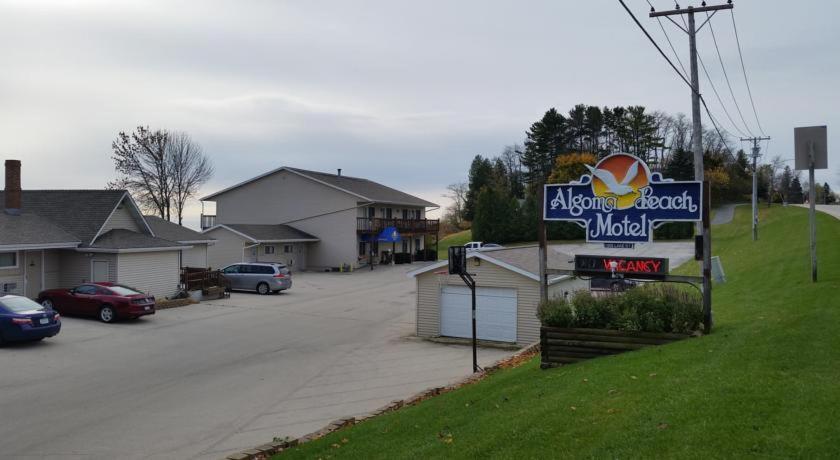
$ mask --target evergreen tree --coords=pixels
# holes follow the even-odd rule
[[[541,185],[549,175],[555,158],[561,153],[566,152],[568,139],[566,119],[553,108],[546,112],[541,120],[533,123],[526,134],[525,151],[522,157],[522,165],[526,167],[527,171],[526,181],[532,185]]]
[[[483,188],[479,194],[475,210],[475,215],[472,225],[472,235],[475,240],[480,241],[498,243],[506,243],[520,240],[514,218],[518,211],[518,202],[510,195],[508,191],[496,186],[489,186]]]
[[[663,174],[665,178],[677,180],[694,180],[694,175],[693,154],[687,150],[677,149],[670,157],[668,162],[663,170]]]
[[[491,184],[493,179],[493,166],[489,159],[485,159],[480,155],[476,155],[471,164],[469,175],[469,180],[468,189],[464,205],[464,219],[471,222],[474,218],[476,204],[480,191],[485,187]]]
[[[779,179],[778,190],[781,195],[784,202],[790,202],[790,193],[793,174],[789,166],[785,166],[785,167]]]
[[[790,183],[789,192],[789,203],[796,204],[800,204],[804,201],[802,185],[798,176],[794,175]]]

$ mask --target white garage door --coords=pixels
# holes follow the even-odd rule
[[[476,292],[476,326],[478,339],[506,342],[516,342],[516,320],[517,306],[516,290],[507,288],[480,288]],[[440,300],[441,312],[441,336],[472,338],[471,308],[471,294],[470,289],[464,286],[445,286],[442,291]]]

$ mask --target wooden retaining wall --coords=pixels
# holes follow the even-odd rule
[[[541,367],[546,368],[583,361],[594,358],[622,353],[654,345],[661,345],[693,337],[687,334],[639,332],[599,329],[541,327],[540,333],[541,355]]]

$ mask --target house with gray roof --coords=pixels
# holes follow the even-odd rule
[[[146,215],[144,218],[151,229],[157,237],[189,247],[190,248],[181,250],[180,261],[179,266],[183,267],[202,268],[206,268],[210,266],[208,261],[209,247],[216,243],[213,239],[204,234],[166,220],[156,216]]]
[[[334,174],[288,167],[280,167],[202,198],[203,209],[215,207],[215,214],[202,214],[202,232],[217,241],[209,248],[208,260],[211,267],[222,267],[232,263],[247,261],[284,262],[298,269],[320,270],[348,266],[356,268],[395,259],[406,262],[432,259],[436,253],[439,225],[439,220],[426,218],[426,212],[439,206],[430,202],[391,187],[367,179],[343,175],[340,169]]]
[[[0,194],[0,200],[5,206],[0,213],[0,294],[13,293],[35,298],[40,291],[51,288],[72,287],[82,283],[107,281],[131,286],[158,297],[169,296],[176,293],[179,287],[181,251],[192,249],[190,244],[170,239],[154,230],[126,190],[22,190],[21,185],[21,163],[16,160],[5,160],[5,188]],[[206,236],[192,232],[204,241]]]

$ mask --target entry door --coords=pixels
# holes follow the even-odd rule
[[[478,339],[505,342],[516,342],[517,306],[517,299],[516,290],[511,288],[486,288],[478,287],[476,293],[476,325]],[[471,290],[465,286],[445,286],[440,295],[441,321],[441,335],[451,337],[472,338],[471,310]]]
[[[92,277],[91,282],[104,282],[109,281],[110,261],[92,260]]]
[[[26,282],[26,289],[25,296],[31,298],[36,298],[42,289],[42,251],[27,251],[24,258]]]

